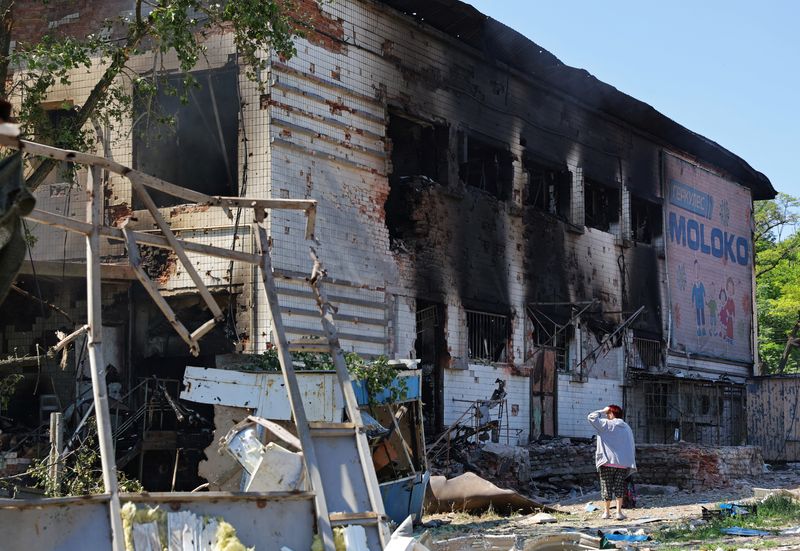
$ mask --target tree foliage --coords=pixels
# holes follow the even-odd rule
[[[757,202],[754,211],[756,266],[756,293],[758,313],[759,343],[759,356],[766,366],[768,373],[777,370],[788,338],[800,315],[800,234],[797,230],[800,223],[800,200],[785,194],[779,194],[775,200]],[[800,353],[795,349],[789,359],[787,370],[797,370]]]
[[[34,44],[18,44],[13,54],[1,57],[0,62],[9,61],[14,74],[13,86],[5,94],[18,100],[18,117],[24,133],[33,133],[61,147],[79,150],[92,149],[96,138],[89,122],[112,128],[130,118],[134,89],[140,94],[154,93],[166,84],[160,65],[148,74],[136,73],[130,63],[134,56],[149,51],[174,54],[185,77],[185,89],[195,84],[189,73],[206,54],[205,38],[211,33],[232,33],[240,64],[248,78],[257,82],[266,63],[263,55],[271,51],[287,59],[295,54],[294,39],[307,24],[294,18],[296,12],[290,0],[239,0],[217,3],[200,0],[136,0],[132,14],[107,20],[100,29],[84,37],[61,36],[53,32]],[[104,71],[81,106],[67,106],[75,116],[65,117],[54,124],[42,106],[55,86],[69,86],[76,70],[91,68],[99,58]],[[56,163],[45,159],[27,179],[32,190],[39,186]],[[8,34],[0,25],[0,48]],[[6,74],[0,74],[0,80],[5,81]]]

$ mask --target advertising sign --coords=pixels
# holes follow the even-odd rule
[[[753,362],[752,337],[752,274],[753,266],[751,194],[749,190],[671,155],[664,154],[666,251],[671,307],[671,348],[676,351],[720,359],[747,362]]]

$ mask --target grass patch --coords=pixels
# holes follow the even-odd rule
[[[739,527],[763,530],[774,530],[797,525],[800,521],[800,503],[792,497],[784,495],[773,495],[759,503],[755,514],[727,517],[717,520],[710,521],[706,524],[697,525],[685,524],[662,530],[654,534],[654,540],[666,544],[689,541],[701,541],[709,543],[714,540],[731,537],[723,533],[723,529],[733,527]],[[772,542],[759,542],[755,539],[751,539],[753,544],[759,543],[768,544]],[[759,545],[759,547],[769,547],[772,545]]]

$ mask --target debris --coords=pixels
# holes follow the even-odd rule
[[[781,531],[781,535],[796,535],[800,534],[800,526],[799,526],[787,529]]]
[[[601,538],[590,536],[577,532],[565,532],[567,533],[554,534],[538,537],[527,542],[524,547],[524,551],[579,551],[593,549],[601,549]]]
[[[466,473],[452,479],[447,479],[442,476],[431,477],[430,484],[430,491],[426,498],[426,509],[430,513],[458,511],[473,512],[483,511],[491,507],[496,511],[506,513],[517,511],[530,513],[539,511],[558,512],[558,510],[544,505],[509,489],[502,489],[473,473]]]
[[[666,520],[662,517],[644,517],[642,518],[636,519],[629,522],[628,524],[634,526],[655,522]],[[703,523],[706,521],[698,520],[697,523]]]
[[[749,529],[741,527],[730,527],[721,529],[721,532],[727,535],[740,536],[750,537],[757,536],[767,536],[772,533],[766,531],[754,529]]]
[[[585,510],[587,512],[593,512],[599,510],[600,508],[592,503],[587,503]]]
[[[512,549],[517,549],[517,538],[513,535],[492,535],[482,534],[478,535],[462,536],[445,540],[440,540],[435,543],[433,548],[437,551],[472,551],[476,549],[480,549],[484,551],[508,551]]]
[[[400,525],[391,536],[388,544],[383,551],[429,551],[427,547],[414,539],[413,534],[413,518],[410,514]],[[361,547],[352,547],[353,551],[360,551]],[[348,543],[347,550],[350,551],[351,549]],[[366,543],[363,549],[367,550]]]
[[[303,488],[305,479],[303,459],[301,452],[292,452],[272,441],[265,445],[260,442],[257,430],[258,426],[265,428],[273,435],[294,447],[299,449],[300,443],[296,437],[275,423],[249,415],[245,420],[233,427],[221,442],[221,446],[240,463],[249,476],[244,491],[297,491]]]
[[[707,521],[715,519],[719,519],[725,517],[741,516],[749,514],[755,514],[757,510],[757,505],[728,503],[721,503],[716,510],[710,510],[701,506],[702,514],[702,519]]]
[[[539,524],[554,523],[558,521],[552,514],[541,512],[534,515],[530,520],[535,524]]]
[[[436,528],[444,525],[448,525],[452,522],[448,519],[433,519],[423,523],[422,526],[425,528]]]
[[[647,535],[641,534],[613,533],[608,534],[604,534],[604,539],[608,541],[615,542],[640,542],[647,541],[651,538]]]
[[[800,495],[797,491],[793,491],[786,489],[781,488],[777,489],[753,488],[753,496],[756,498],[764,499],[773,495],[782,495],[796,499],[800,499]]]

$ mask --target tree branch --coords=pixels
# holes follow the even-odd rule
[[[8,93],[7,86],[8,72],[10,57],[10,48],[13,23],[13,13],[12,11],[14,0],[0,0],[0,98],[6,98]]]
[[[109,89],[130,58],[131,53],[136,49],[145,34],[145,27],[137,24],[133,26],[130,37],[124,46],[113,53],[111,63],[106,69],[103,75],[94,87],[78,112],[74,124],[76,128],[81,128],[90,120],[98,106],[104,99]],[[59,161],[51,159],[44,159],[26,180],[26,184],[32,192],[42,184],[54,167],[58,165]]]

